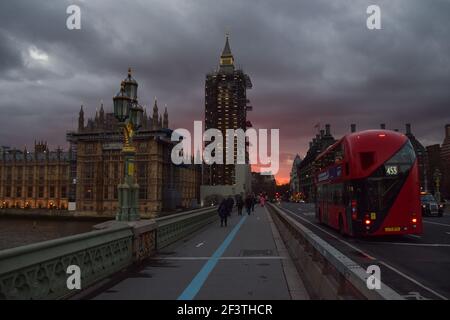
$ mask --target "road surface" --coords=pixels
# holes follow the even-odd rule
[[[370,265],[379,265],[381,270],[381,280],[407,299],[450,299],[450,215],[446,214],[442,217],[424,217],[424,232],[422,236],[389,236],[378,238],[357,238],[343,237],[335,230],[319,223],[315,220],[313,204],[283,202],[281,206],[285,212],[289,213],[293,217],[350,258],[365,268]]]

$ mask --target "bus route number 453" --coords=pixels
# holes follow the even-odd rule
[[[398,174],[398,167],[396,166],[390,165],[392,166],[386,166],[386,174],[390,176],[394,176]]]

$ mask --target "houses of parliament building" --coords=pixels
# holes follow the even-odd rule
[[[70,145],[68,151],[60,150],[50,151],[46,142],[35,142],[34,150],[22,150],[6,147],[0,147],[0,208],[16,208],[73,210],[79,215],[114,217],[118,208],[118,186],[124,175],[122,149],[123,136],[113,113],[106,111],[102,103],[94,118],[85,119],[83,105],[79,112],[77,130],[66,133],[66,138]],[[201,178],[201,169],[199,165],[174,165],[171,160],[171,150],[175,143],[171,139],[167,108],[161,115],[155,98],[151,116],[144,113],[143,125],[136,133],[133,140],[136,151],[135,161],[137,182],[139,186],[139,201],[141,217],[149,218],[178,209],[195,207],[198,203]],[[131,81],[137,83],[129,70],[128,75],[123,81]]]

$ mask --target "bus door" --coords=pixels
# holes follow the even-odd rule
[[[347,222],[348,230],[349,234],[352,235],[354,234],[353,229],[354,220],[356,220],[354,214],[357,212],[356,203],[353,199],[355,199],[354,190],[353,185],[350,183],[344,183],[343,187],[342,202],[345,208],[345,218]]]
[[[327,184],[325,184],[321,187],[323,188],[322,207],[323,208],[322,215],[323,222],[329,224],[329,204],[330,198],[329,189],[329,185]]]

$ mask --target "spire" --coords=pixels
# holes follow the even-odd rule
[[[152,122],[153,130],[159,129],[158,118],[158,109],[156,96],[154,102],[153,111]]]
[[[224,48],[222,52],[222,57],[225,57],[232,56],[232,55],[229,43],[229,35],[227,32],[226,37],[226,42]]]
[[[169,128],[168,121],[168,116],[167,105],[165,105],[164,117],[163,120],[162,127],[165,128]]]
[[[83,131],[84,127],[84,115],[83,106],[82,104],[79,112],[78,126],[78,130],[79,132]]]
[[[99,115],[98,108],[96,108],[95,119],[96,126],[98,123],[99,119]]]
[[[230,71],[234,70],[234,58],[231,52],[230,46],[229,43],[229,36],[227,32],[226,36],[226,40],[225,45],[220,58],[220,70],[225,70]]]
[[[148,119],[146,110],[146,106],[143,106],[142,128],[145,129],[149,128],[148,127]]]
[[[103,100],[101,100],[101,105],[99,115],[99,123],[101,128],[105,127],[104,126],[105,120],[105,115],[104,111]]]

